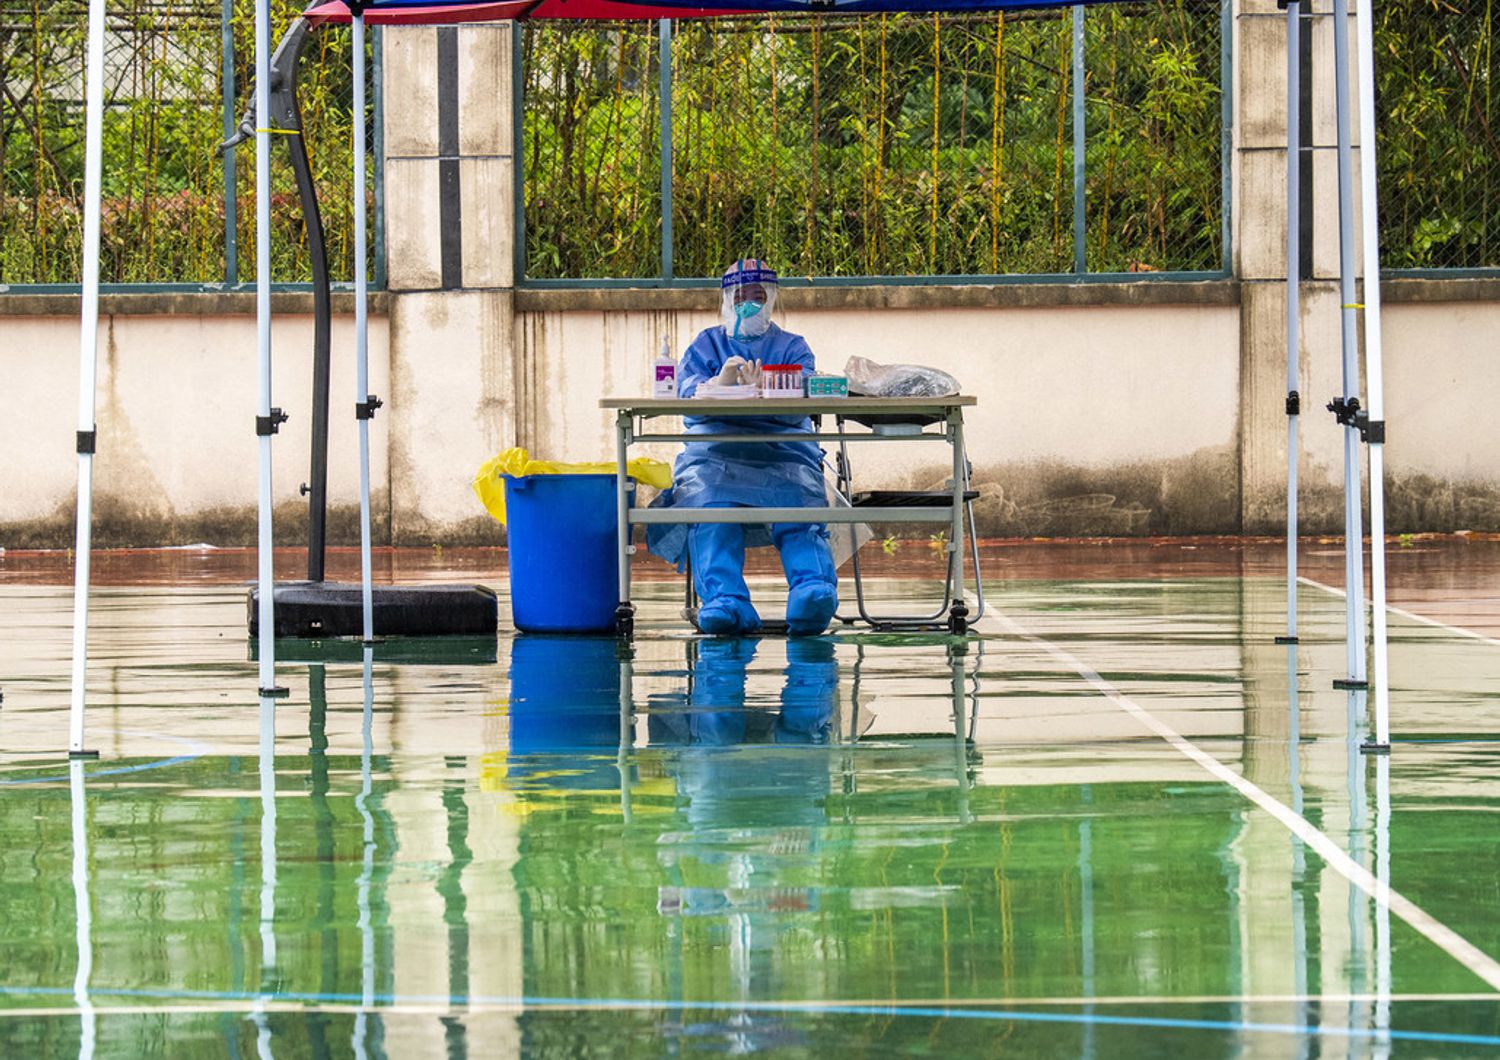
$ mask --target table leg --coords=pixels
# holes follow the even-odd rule
[[[616,630],[618,635],[627,639],[633,636],[634,605],[630,601],[632,541],[632,529],[629,519],[630,502],[627,453],[633,431],[633,417],[623,409],[616,416],[617,491],[618,600],[616,614]]]
[[[966,633],[968,611],[965,599],[964,566],[964,502],[967,483],[967,464],[961,411],[953,408],[948,415],[948,429],[953,458],[952,484],[953,488],[952,515],[949,548],[949,557],[954,599],[949,614],[949,631],[959,636]]]

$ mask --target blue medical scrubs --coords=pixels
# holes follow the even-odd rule
[[[690,551],[696,588],[702,601],[700,616],[728,610],[734,617],[732,628],[718,628],[715,632],[752,632],[760,626],[743,576],[744,548],[773,543],[778,548],[789,587],[787,618],[793,633],[818,633],[825,628],[837,603],[836,578],[826,526],[819,524],[777,524],[773,525],[709,524],[690,527],[653,525],[647,537],[650,550],[681,567],[685,553]],[[815,442],[704,442],[688,442],[674,467],[674,484],[657,504],[681,507],[821,507],[827,504],[821,450]],[[805,340],[772,324],[764,334],[753,339],[731,339],[721,325],[706,329],[693,340],[679,365],[679,397],[692,397],[701,383],[715,378],[728,358],[735,356],[767,365],[800,365],[807,373],[814,370],[813,353]],[[685,417],[686,433],[708,435],[731,433],[791,434],[813,430],[808,416],[766,416],[752,417]]]

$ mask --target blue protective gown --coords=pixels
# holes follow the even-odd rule
[[[651,525],[647,536],[650,550],[680,567],[691,550],[695,583],[703,603],[699,617],[727,611],[734,619],[711,630],[717,632],[751,632],[760,626],[742,575],[745,547],[775,543],[780,552],[789,587],[787,617],[794,633],[822,632],[836,605],[836,581],[826,527],[818,524],[739,525],[707,524],[691,526]],[[655,502],[663,506],[700,507],[750,506],[821,507],[827,504],[821,449],[813,442],[722,443],[688,442],[674,465],[674,486]],[[721,325],[706,329],[693,340],[679,365],[678,396],[693,397],[699,384],[716,377],[729,357],[738,356],[767,365],[800,365],[807,373],[814,370],[813,352],[802,337],[785,332],[773,323],[765,334],[753,339],[731,339]],[[808,416],[766,416],[754,417],[685,417],[686,433],[708,435],[728,433],[794,434],[813,430]]]

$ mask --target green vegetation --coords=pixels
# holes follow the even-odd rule
[[[1377,120],[1382,264],[1394,268],[1492,268],[1500,264],[1500,228],[1493,223],[1500,206],[1500,86],[1495,76],[1493,47],[1499,15],[1492,0],[1464,3],[1445,0],[1393,0],[1380,6],[1376,28]]]
[[[674,30],[672,115],[674,272],[707,277],[750,247],[797,275],[954,275],[1072,271],[1073,193],[1070,14],[1050,12],[1034,15],[811,17],[683,23]],[[1122,9],[1093,9],[1085,20],[1089,271],[1213,270],[1222,264],[1219,6],[1199,0],[1161,0]],[[527,270],[531,276],[651,276],[660,274],[659,40],[652,25],[537,26],[526,32]]]
[[[219,0],[126,0],[108,5],[100,277],[106,282],[222,282],[234,274],[226,261],[224,165],[217,145],[224,139],[221,84],[222,26]],[[84,161],[82,79],[86,42],[86,6],[30,0],[0,0],[0,283],[77,283],[80,269]],[[335,28],[318,35],[310,46],[300,88],[305,133],[329,239],[330,267],[336,279],[352,275],[351,129],[348,31]],[[284,145],[273,146],[273,275],[278,282],[310,279],[307,242]],[[255,267],[253,146],[245,145],[237,155],[238,276],[253,279]],[[253,3],[235,0],[233,22],[236,123],[248,99],[253,76]],[[272,0],[274,35],[277,39],[304,5]]]
[[[796,276],[1056,274],[1073,271],[1071,15],[1063,10],[1024,14],[831,16],[677,22],[673,38],[672,207],[674,275],[708,276],[751,247]],[[1218,270],[1224,260],[1220,5],[1212,0],[1144,0],[1089,8],[1086,20],[1086,268],[1092,272]],[[255,275],[253,150],[241,148],[235,179],[238,261],[227,262],[221,85],[222,35],[220,0],[112,0],[107,48],[102,275],[107,282],[218,282]],[[524,36],[527,273],[534,278],[653,277],[661,274],[659,27],[654,23],[530,24]],[[1394,0],[1379,7],[1377,50],[1382,247],[1388,268],[1493,268],[1500,264],[1500,135],[1494,67],[1495,1]],[[77,282],[80,261],[85,4],[0,0],[0,284]],[[330,27],[312,43],[299,94],[336,279],[351,275],[349,33]],[[273,185],[273,276],[283,282],[309,278],[307,242],[283,145],[276,144]],[[247,101],[253,52],[251,0],[233,0],[234,118]],[[303,5],[273,0],[275,38]]]

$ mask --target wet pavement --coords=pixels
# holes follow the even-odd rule
[[[88,731],[98,762],[66,763],[72,585],[65,555],[0,557],[0,1056],[383,1056],[817,1054],[1079,1056],[1468,1056],[1500,1052],[1500,644],[1500,543],[1449,537],[1391,549],[1391,626],[1392,754],[1364,755],[1365,695],[1333,690],[1344,663],[1339,544],[1307,542],[1300,645],[1282,647],[1282,545],[1272,542],[1001,543],[984,552],[991,613],[970,638],[850,632],[807,640],[693,638],[674,619],[679,585],[662,571],[641,586],[646,620],[631,652],[607,638],[503,636],[448,644],[282,642],[278,672],[289,698],[257,701],[241,582],[253,574],[253,553],[204,550],[101,555],[96,562]],[[502,588],[503,552],[383,553],[381,570],[403,581],[476,579]],[[915,543],[870,555],[883,601],[917,597],[939,554]]]

